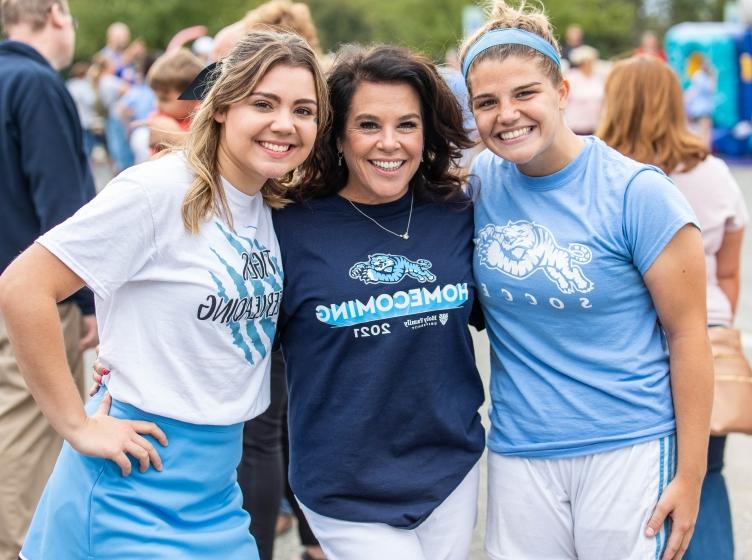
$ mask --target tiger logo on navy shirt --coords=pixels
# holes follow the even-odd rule
[[[392,284],[400,282],[404,277],[410,277],[422,283],[435,281],[437,277],[428,270],[433,266],[431,262],[425,259],[420,259],[413,261],[403,256],[379,253],[369,256],[367,262],[358,262],[349,269],[349,277],[359,280],[367,284],[374,284],[385,283]]]

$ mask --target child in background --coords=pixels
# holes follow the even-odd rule
[[[155,94],[146,82],[145,76],[155,60],[155,56],[149,56],[134,67],[134,83],[120,99],[118,103],[119,112],[123,121],[127,125],[128,142],[136,164],[142,163],[151,158],[152,154],[150,143],[151,132],[148,123],[149,117],[156,111],[157,105]]]
[[[186,135],[191,122],[191,115],[198,105],[197,101],[178,100],[181,93],[185,90],[204,67],[200,59],[186,49],[182,48],[173,52],[165,54],[156,60],[147,74],[147,82],[156,95],[157,111],[150,115],[146,123],[150,130],[150,146],[155,153],[167,146],[173,144],[182,144],[182,138]]]
[[[76,105],[84,135],[84,148],[88,157],[90,157],[95,141],[94,127],[100,120],[96,112],[97,94],[91,80],[87,75],[90,65],[85,62],[77,62],[71,67],[70,76],[66,83],[66,87],[73,98]]]

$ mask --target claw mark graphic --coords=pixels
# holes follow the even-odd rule
[[[239,323],[235,321],[229,321],[228,325],[232,333],[234,345],[242,350],[245,358],[251,365],[255,364],[251,350],[245,342],[240,332]],[[229,301],[230,299],[225,290],[221,282],[213,272],[209,271],[210,274],[217,286],[218,293],[223,301]]]

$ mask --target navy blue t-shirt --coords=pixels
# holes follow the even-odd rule
[[[273,214],[283,260],[284,290],[278,331],[286,361],[289,388],[290,484],[297,497],[310,509],[327,517],[356,522],[380,522],[405,529],[419,525],[455,489],[480,458],[484,445],[484,431],[477,411],[484,398],[468,326],[475,309],[476,291],[472,273],[473,214],[468,203],[435,203],[415,200],[408,240],[391,235],[357,212],[343,197],[333,196],[293,205]],[[409,193],[398,201],[380,205],[359,206],[385,227],[402,234],[407,224],[411,198]]]

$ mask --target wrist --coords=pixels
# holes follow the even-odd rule
[[[82,410],[80,415],[76,415],[62,420],[59,424],[57,428],[58,433],[72,446],[76,449],[76,444],[86,423],[87,417],[83,410]]]
[[[678,468],[675,475],[674,479],[677,480],[685,481],[692,484],[702,484],[706,474],[706,468],[704,465],[700,468]]]

